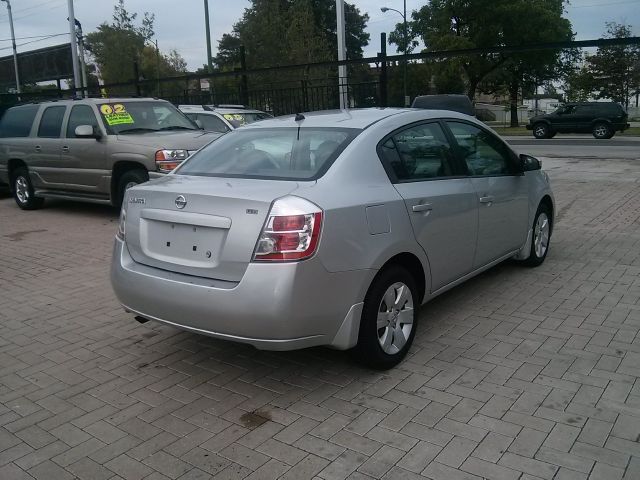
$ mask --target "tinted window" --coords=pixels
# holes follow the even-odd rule
[[[360,130],[332,128],[294,128],[244,129],[235,130],[210,143],[187,160],[175,173],[185,175],[234,177],[247,178],[276,178],[296,180],[305,180],[319,177],[324,173],[339,154]]]
[[[380,152],[383,159],[391,169],[398,181],[414,181],[446,177],[455,175],[452,163],[452,153],[451,148],[439,124],[431,123],[411,127],[395,134],[381,146]]]
[[[75,131],[76,127],[82,125],[89,125],[97,129],[98,127],[98,123],[95,115],[91,107],[87,105],[77,105],[72,108],[68,122],[66,136],[69,138],[76,138]]]
[[[27,106],[15,107],[7,110],[0,121],[0,137],[25,137],[29,136],[32,125],[33,122],[39,107],[38,105],[29,105]]]
[[[202,114],[197,115],[197,119],[201,124],[206,131],[220,132],[223,133],[227,132],[231,129],[219,118],[214,115]]]
[[[41,118],[38,133],[38,137],[53,138],[59,138],[61,132],[62,122],[66,108],[63,106],[58,106],[54,107],[49,107],[45,109]]]
[[[494,135],[475,126],[469,124],[450,121],[447,123],[453,134],[458,145],[458,151],[460,156],[464,161],[470,175],[479,176],[489,176],[507,174],[512,173],[511,162],[511,154],[507,146],[498,138]]]

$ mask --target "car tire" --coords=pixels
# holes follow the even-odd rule
[[[414,277],[403,267],[393,265],[380,272],[373,281],[365,297],[357,345],[352,351],[356,360],[368,367],[383,370],[388,369],[398,364],[404,358],[412,344],[418,324],[418,311],[421,301],[418,296],[418,291]],[[386,302],[393,303],[390,307]]]
[[[133,186],[147,182],[150,179],[147,171],[140,169],[126,171],[120,178],[118,182],[116,197],[114,204],[117,208],[121,206],[127,189]]]
[[[592,131],[593,136],[597,139],[608,139],[612,137],[614,133],[611,128],[607,123],[602,122],[598,122],[593,126]]]
[[[44,199],[40,197],[35,196],[33,185],[31,181],[28,169],[23,167],[16,170],[12,177],[13,187],[13,195],[18,207],[24,210],[33,210],[41,208],[44,203]]]
[[[533,131],[534,138],[540,139],[544,139],[549,138],[550,133],[550,129],[548,125],[544,123],[538,123],[533,126],[532,132]]]
[[[540,204],[537,210],[532,227],[532,238],[529,257],[523,262],[526,266],[533,267],[537,267],[543,263],[548,253],[553,224],[552,215],[549,207],[545,204]]]

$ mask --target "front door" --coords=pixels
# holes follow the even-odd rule
[[[434,121],[406,127],[387,137],[380,146],[379,151],[388,173],[395,187],[404,200],[412,225],[415,237],[426,253],[429,260],[433,292],[471,272],[475,252],[478,223],[478,213],[477,198],[474,187],[470,179],[460,175],[460,168],[454,157],[453,152],[440,124]]]
[[[83,125],[93,126],[94,131],[101,132],[95,113],[90,105],[74,105],[71,110],[66,127],[66,134],[61,146],[61,166],[66,173],[67,189],[88,192],[99,192],[108,193],[108,188],[105,192],[105,184],[109,182],[111,173],[107,166],[107,161],[105,157],[105,140],[97,140],[93,138],[77,138],[75,134],[76,127]]]
[[[495,135],[475,125],[460,121],[446,121],[457,143],[456,151],[465,164],[476,192],[479,209],[479,221],[477,245],[473,268],[477,269],[521,247],[526,240],[528,228],[528,188],[526,178],[520,174],[514,155],[506,145]]]

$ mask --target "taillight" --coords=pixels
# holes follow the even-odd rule
[[[258,240],[253,259],[255,261],[298,261],[311,257],[317,250],[323,218],[322,210],[314,204],[301,198],[290,196],[277,200],[272,207],[267,220]]]
[[[120,215],[118,229],[116,233],[116,237],[122,241],[125,241],[125,235],[126,213],[126,209],[124,205],[123,206]]]

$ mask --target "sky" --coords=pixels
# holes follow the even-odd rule
[[[194,70],[206,63],[206,51],[203,0],[125,0],[125,7],[131,12],[138,12],[140,18],[145,10],[156,14],[155,30],[160,49],[165,53],[174,48],[187,60],[189,70]],[[11,0],[18,52],[64,43],[68,39],[67,0]],[[630,24],[635,35],[640,35],[640,0],[571,0],[566,15],[571,20],[578,41],[602,37],[606,20]],[[370,44],[365,49],[365,56],[374,56],[379,50],[379,38],[382,31],[391,32],[402,17],[394,12],[381,13],[380,7],[385,6],[402,10],[403,2],[399,0],[351,0],[361,11],[369,13],[368,31],[371,37]],[[228,33],[250,3],[246,0],[209,0],[213,51],[215,57],[217,41],[223,33]],[[76,18],[81,21],[85,33],[92,31],[100,24],[111,20],[115,0],[74,0]],[[0,2],[0,56],[11,55],[11,49],[9,24],[5,4]],[[425,4],[425,0],[407,0],[408,17],[411,11]],[[48,39],[26,38],[44,35],[59,35]]]

